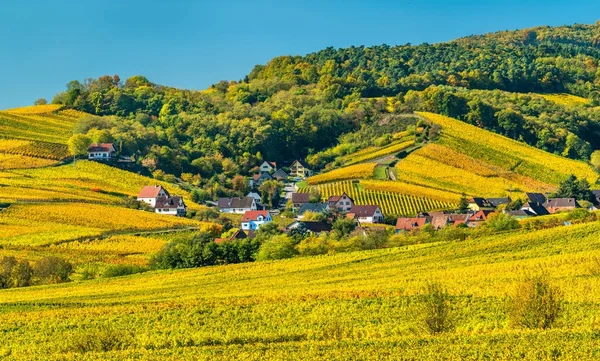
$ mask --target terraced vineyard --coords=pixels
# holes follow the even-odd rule
[[[307,179],[308,184],[316,184],[349,179],[366,178],[371,178],[374,174],[377,163],[366,163],[362,164],[357,164],[341,168],[325,173],[313,176]]]
[[[412,136],[403,136],[400,140],[392,142],[390,145],[382,147],[372,147],[366,148],[360,151],[343,157],[342,162],[346,165],[350,165],[367,161],[398,153],[414,145],[415,144],[414,140]]]
[[[383,190],[365,189],[361,183],[357,183],[350,181],[342,181],[315,186],[320,192],[323,199],[326,199],[333,195],[340,195],[344,193],[348,194],[358,205],[379,205],[385,215],[411,216],[421,211],[427,211],[447,209],[455,207],[456,203],[409,195]],[[308,193],[312,187],[307,187],[299,190],[300,193]],[[366,181],[366,184],[377,184],[377,182],[368,183],[371,181]],[[394,182],[379,182],[381,184],[392,183]]]

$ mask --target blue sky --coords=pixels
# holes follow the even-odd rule
[[[153,82],[187,89],[202,89],[220,80],[241,79],[257,64],[264,64],[275,55],[304,54],[320,50],[328,46],[345,47],[352,45],[398,44],[448,41],[461,36],[541,25],[560,25],[578,23],[594,23],[600,13],[600,2],[596,0],[566,1],[544,0],[463,1],[343,0],[306,0],[302,1],[274,0],[239,1],[145,0],[8,0],[1,5],[0,17],[0,109],[30,104],[39,97],[51,98],[71,80],[117,74],[123,79],[136,74],[146,75]]]

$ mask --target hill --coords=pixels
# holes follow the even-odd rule
[[[0,351],[8,360],[19,360],[25,354],[29,360],[48,359],[49,354],[56,359],[120,360],[129,358],[208,359],[306,359],[391,358],[449,360],[478,358],[482,355],[494,359],[550,360],[568,355],[572,359],[589,360],[596,358],[597,336],[593,331],[600,301],[598,290],[599,224],[594,223],[530,232],[520,232],[461,242],[452,242],[249,264],[209,267],[204,269],[149,273],[115,279],[1,291],[0,316],[4,328],[3,341]],[[508,320],[507,299],[526,275],[539,273],[541,268],[560,291],[564,298],[564,310],[555,329],[543,331],[525,330],[513,327]],[[422,328],[420,317],[424,287],[431,281],[439,282],[449,289],[452,308],[456,315],[456,330],[431,337]]]

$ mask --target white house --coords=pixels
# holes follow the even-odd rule
[[[88,159],[95,160],[108,160],[114,158],[116,155],[116,151],[112,143],[93,143],[88,148]]]
[[[360,222],[358,223],[379,223],[383,222],[384,217],[378,205],[354,205],[347,214],[350,216],[352,216]]]
[[[155,212],[160,214],[180,216],[186,216],[186,207],[183,201],[182,197],[176,196],[174,197],[159,197],[156,201]]]
[[[241,224],[242,230],[256,230],[260,228],[263,224],[267,223],[272,222],[272,218],[270,213],[267,209],[262,211],[248,211],[244,213]]]
[[[354,206],[354,202],[352,198],[350,197],[345,193],[341,194],[343,195],[337,196],[332,196],[328,198],[327,203],[332,210],[334,208],[341,212],[349,212],[352,208]]]
[[[142,189],[138,195],[137,200],[145,203],[154,208],[156,207],[156,202],[159,197],[170,197],[168,191],[161,186],[156,185],[154,186],[146,186]]]
[[[277,170],[277,167],[276,162],[264,161],[260,166],[260,172],[263,173],[268,173],[273,172]]]
[[[257,211],[257,203],[255,199],[251,197],[240,198],[238,197],[231,198],[220,198],[217,204],[221,213],[230,213],[243,214],[248,211]]]

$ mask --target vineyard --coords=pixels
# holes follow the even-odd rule
[[[536,94],[547,100],[566,107],[582,106],[589,103],[588,99],[577,96],[570,94]]]
[[[392,191],[386,186],[393,182],[366,181],[359,183],[355,183],[351,181],[340,181],[342,182],[329,183],[316,186],[321,194],[322,199],[326,199],[333,195],[340,195],[345,192],[348,195],[359,205],[379,205],[385,215],[411,216],[421,211],[426,211],[439,210],[452,208],[457,204],[450,201],[443,201],[422,197],[413,196]],[[310,191],[311,187],[306,187],[298,191],[306,193]],[[381,185],[379,189],[375,189],[377,184]],[[458,198],[453,197],[455,201]]]
[[[313,176],[307,179],[308,184],[312,185],[322,183],[351,179],[364,178],[369,178],[373,176],[377,163],[367,163],[363,164],[358,164],[338,169],[322,174]]]
[[[0,290],[0,322],[3,326],[3,338],[0,353],[7,360],[114,360],[137,359],[202,360],[286,360],[411,359],[434,360],[486,359],[495,360],[595,360],[598,352],[597,328],[600,315],[600,297],[598,263],[600,256],[600,224],[592,223],[526,233],[520,232],[471,240],[283,260],[185,270],[151,272],[125,277],[74,282],[62,285]],[[507,300],[525,275],[545,272],[551,283],[561,291],[563,311],[552,330],[520,329],[509,321]],[[448,289],[455,329],[433,336],[426,332],[422,324],[423,291],[428,282],[438,282]],[[102,341],[105,348],[95,348],[96,340]]]
[[[414,139],[409,140],[405,140],[406,136],[404,139],[393,143],[387,146],[379,148],[373,147],[366,148],[360,151],[343,157],[342,162],[346,165],[350,165],[367,161],[379,158],[386,156],[393,155],[402,151],[414,145],[415,144]]]

